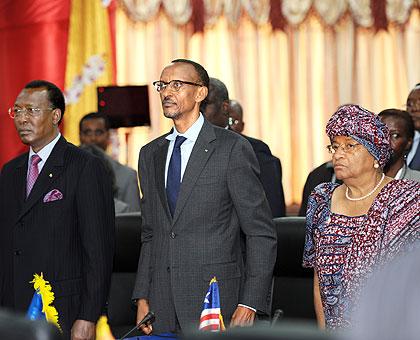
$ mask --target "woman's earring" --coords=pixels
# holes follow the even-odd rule
[[[379,168],[379,164],[375,162],[374,164],[374,168],[377,169]]]

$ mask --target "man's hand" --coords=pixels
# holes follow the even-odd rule
[[[71,332],[71,340],[95,340],[95,323],[88,321],[79,319],[75,321],[72,327]]]
[[[252,326],[255,318],[256,313],[252,310],[248,308],[242,306],[238,306],[233,315],[231,320],[230,327],[234,327],[238,326],[241,327]]]
[[[149,307],[148,303],[146,299],[140,299],[138,300],[137,301],[137,320],[136,322],[137,324],[143,320],[143,319],[149,311]],[[149,335],[152,331],[152,325],[142,325],[140,328],[141,331],[147,335]]]

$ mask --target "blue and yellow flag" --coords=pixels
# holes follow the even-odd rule
[[[29,283],[33,283],[35,291],[29,307],[27,313],[27,318],[31,320],[44,320],[57,326],[61,332],[61,328],[58,322],[58,313],[55,307],[51,305],[54,300],[54,294],[51,287],[50,283],[43,278],[43,272],[39,275],[34,273],[34,279]]]

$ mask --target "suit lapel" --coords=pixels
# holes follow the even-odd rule
[[[211,142],[216,139],[213,126],[205,120],[202,128],[194,146],[184,173],[183,180],[181,184],[180,191],[177,201],[176,207],[173,218],[172,224],[175,224],[187,201],[196,181],[214,150],[214,146]]]
[[[18,211],[20,211],[24,202],[26,198],[26,181],[28,165],[28,161],[29,153],[26,153],[20,160],[16,167],[14,176],[13,181],[13,188],[16,188],[16,195],[13,195],[17,198],[17,203]]]
[[[51,153],[41,171],[34,185],[30,194],[23,204],[18,220],[23,216],[31,209],[34,204],[38,202],[42,195],[45,194],[46,190],[52,186],[52,185],[61,174],[64,168],[64,152],[67,145],[66,140],[61,136],[57,143],[54,147]],[[27,178],[25,174],[23,178]],[[25,182],[26,185],[26,179]]]
[[[169,141],[164,137],[159,143],[158,149],[154,156],[155,170],[155,176],[157,188],[156,188],[160,198],[165,211],[169,219],[172,219],[169,208],[166,195],[165,182],[165,168],[168,149],[169,145]]]

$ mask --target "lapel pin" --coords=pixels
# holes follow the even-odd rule
[[[208,152],[208,149],[203,150],[206,152]]]
[[[52,172],[51,174],[50,172],[49,177],[52,178],[53,176]]]

